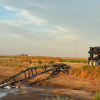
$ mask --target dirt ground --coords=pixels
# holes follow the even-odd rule
[[[16,74],[22,70],[24,69],[20,68],[10,67],[3,66],[0,66],[0,79],[5,79],[11,76]]]
[[[39,86],[53,86],[58,87],[58,88],[50,90],[50,89],[45,90],[45,93],[57,94],[62,95],[66,95],[70,97],[81,96],[89,98],[92,98],[93,92],[98,91],[100,92],[100,79],[91,79],[79,77],[77,76],[69,75],[61,73],[58,74],[53,76],[50,76],[50,73],[45,73],[47,74],[43,74],[36,77],[28,80],[30,83],[35,84]],[[0,79],[2,79],[2,77],[8,78],[7,77],[9,76],[7,75],[12,75],[20,71],[22,69],[11,68],[13,67],[8,67],[0,66]],[[73,68],[80,67],[87,64],[83,63],[74,63],[66,62],[65,64],[69,65]],[[22,95],[19,92],[20,96]],[[16,72],[14,71],[17,70]],[[84,91],[86,92],[83,92]]]

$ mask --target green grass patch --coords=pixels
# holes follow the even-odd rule
[[[0,56],[0,58],[17,58],[17,56]]]
[[[0,58],[4,58],[4,56],[0,56]]]
[[[61,62],[73,62],[74,63],[75,62],[80,63],[84,63],[88,60],[78,59],[61,59]]]

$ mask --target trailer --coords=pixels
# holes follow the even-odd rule
[[[89,58],[88,56],[88,64],[91,66],[99,65],[100,63],[100,46],[95,46],[97,47],[90,47],[90,51],[88,51],[88,52],[90,56]]]
[[[51,71],[51,74],[49,75],[54,75],[60,72],[61,71],[65,73],[67,73],[68,69],[70,69],[70,66],[65,65],[67,64],[60,63],[58,64],[47,65],[37,66],[31,67],[21,71],[21,72],[18,73],[12,76],[11,76],[8,78],[4,80],[0,83],[0,88],[2,88],[6,86],[10,86],[8,85],[12,86],[16,85],[14,84],[21,82],[21,81],[25,81],[26,80],[37,76]],[[42,69],[45,71],[39,72],[38,72],[38,69]]]

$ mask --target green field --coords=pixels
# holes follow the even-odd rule
[[[6,56],[0,56],[0,58],[4,58]]]
[[[74,63],[75,62],[80,63],[84,63],[88,60],[78,59],[61,59],[61,62],[73,62]]]
[[[0,58],[17,58],[17,56],[0,56]]]

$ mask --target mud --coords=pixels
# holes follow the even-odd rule
[[[63,89],[65,88],[61,89],[56,87],[42,86],[37,86],[33,84],[33,85],[27,87],[21,88],[15,93],[13,92],[14,93],[9,93],[5,96],[0,99],[1,100],[45,100],[47,98],[51,99],[52,97],[56,98],[56,95],[60,95],[61,98],[66,98],[66,100],[69,96],[69,99],[73,100],[73,99],[75,100],[88,100],[87,97],[90,98],[92,98],[92,94],[90,93],[85,92],[87,91],[80,91],[68,89],[69,88]],[[74,98],[72,99],[70,98]],[[25,82],[24,83],[25,85]]]
[[[18,94],[14,94],[10,93],[4,97],[2,97],[2,100],[24,100],[22,99],[29,100],[41,100],[47,97],[48,96],[46,95],[40,95],[39,93],[45,94],[49,94],[49,96],[48,97],[51,98],[50,94],[65,96],[72,98],[76,98],[76,97],[78,98],[82,97],[80,98],[92,98],[93,94],[93,92],[98,91],[100,91],[100,80],[98,79],[93,79],[83,78],[71,75],[64,74],[60,73],[56,75],[52,76],[50,76],[50,73],[47,73],[40,75],[34,78],[27,80],[31,85],[28,85],[32,87],[30,88],[24,88],[26,87],[25,83],[27,82],[25,80],[21,87],[24,87],[20,89],[17,93]],[[16,74],[17,72],[17,71],[15,72],[15,68],[7,67],[0,66],[0,75],[3,75],[1,76],[0,77],[0,79],[4,79],[8,77],[9,75],[13,75],[14,71]],[[77,63],[76,65],[72,63],[73,68],[74,67],[78,66],[76,67],[81,67],[81,65]],[[35,84],[39,86],[37,87],[33,85],[32,84]],[[20,71],[19,68],[18,71]],[[47,86],[46,87],[46,88],[43,87]],[[53,88],[50,87],[54,86],[53,87]],[[79,99],[75,99],[77,100]]]

